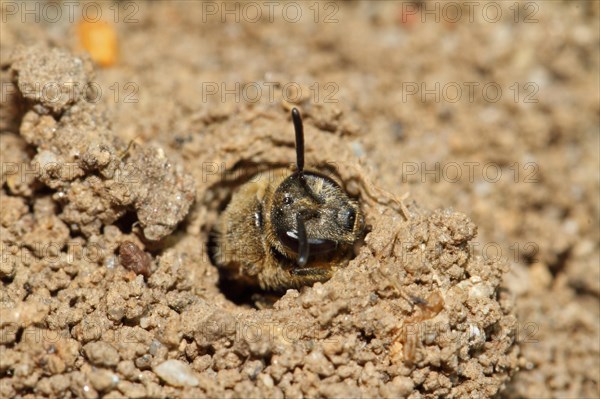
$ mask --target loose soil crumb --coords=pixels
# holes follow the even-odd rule
[[[503,18],[493,24],[478,15],[474,22],[421,22],[420,11],[413,15],[399,2],[333,4],[337,23],[315,23],[308,5],[301,9],[311,17],[294,24],[283,19],[221,23],[197,3],[134,3],[135,22],[114,24],[121,52],[112,68],[96,67],[77,42],[76,24],[67,21],[22,24],[19,14],[3,13],[0,71],[3,92],[0,116],[2,171],[0,237],[2,244],[0,307],[0,397],[98,398],[145,397],[387,397],[392,398],[599,397],[600,288],[598,206],[598,95],[589,88],[598,87],[599,3],[536,2],[536,24],[515,23],[511,4],[502,4]],[[293,105],[300,107],[306,122],[306,163],[335,173],[362,205],[369,231],[351,263],[326,282],[271,298],[263,292],[247,295],[223,284],[208,255],[210,232],[233,190],[256,173],[293,163],[294,140],[288,111]],[[505,91],[500,101],[412,101],[406,83],[495,82]],[[275,93],[249,102],[207,93],[239,83],[274,83]],[[436,163],[475,165],[476,176],[429,178]],[[537,103],[514,101],[514,82],[537,84]],[[494,180],[481,175],[481,166],[491,164],[515,178]],[[295,97],[281,89],[291,81],[302,94]],[[494,256],[483,250],[493,243],[503,256]]]
[[[157,240],[169,234],[187,213],[194,198],[195,190],[192,176],[184,172],[182,166],[168,161],[163,149],[155,147],[125,148],[120,140],[110,132],[110,122],[83,93],[94,77],[85,73],[83,60],[58,49],[44,50],[38,46],[14,52],[11,67],[15,84],[23,98],[31,101],[31,110],[24,113],[20,133],[28,143],[36,147],[36,153],[30,164],[39,172],[39,180],[47,186],[55,190],[54,199],[62,205],[61,219],[75,231],[87,237],[98,234],[102,225],[110,225],[124,215],[128,208],[133,208],[146,238],[150,240]],[[74,86],[74,94],[56,93],[51,96],[43,89],[55,85],[61,87]]]

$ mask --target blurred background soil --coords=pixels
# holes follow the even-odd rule
[[[600,1],[489,2],[75,2],[71,11],[61,2],[22,3],[3,0],[0,45],[2,52],[2,162],[29,162],[46,149],[71,159],[76,142],[96,143],[82,176],[97,175],[102,183],[86,179],[80,192],[102,191],[108,168],[116,168],[123,157],[161,171],[145,177],[158,182],[134,193],[136,200],[102,198],[93,214],[86,213],[95,200],[64,199],[74,188],[54,176],[24,181],[3,176],[2,355],[0,363],[1,393],[6,397],[122,396],[600,397]],[[256,304],[218,284],[218,275],[206,252],[207,234],[230,193],[230,182],[244,179],[227,171],[293,162],[293,139],[288,109],[295,103],[305,115],[308,164],[335,164],[348,189],[365,202],[373,234],[347,270],[343,270],[331,282],[300,292],[290,290],[272,309],[255,310]],[[441,289],[447,307],[440,315],[453,332],[485,327],[489,345],[459,341],[454,364],[434,337],[412,364],[393,362],[394,340],[384,335],[394,330],[386,316],[409,319],[417,310],[372,277],[376,266],[405,279],[391,285],[426,299]],[[58,47],[83,58],[73,79],[91,84],[95,101],[41,108],[38,100],[14,98],[16,79],[36,81],[25,74],[43,67],[35,52],[46,55],[44,47]],[[243,344],[231,339],[230,331],[198,335],[199,320],[226,326],[237,318],[255,320],[318,320],[314,347],[279,347],[277,342]],[[423,246],[406,251],[426,252],[426,244],[463,259],[457,272],[437,258],[424,261],[433,272],[410,271],[406,276],[400,245],[391,243],[394,249],[385,248],[391,230],[395,238],[407,230],[428,237]],[[151,259],[154,274],[145,280],[119,265],[118,246],[123,240],[133,240]],[[68,243],[71,248],[100,248],[100,255],[87,262],[55,263],[35,243]],[[412,220],[390,214],[391,207],[367,201],[364,180],[398,198],[405,198]],[[480,283],[472,276],[486,276],[488,294],[480,295],[476,305],[451,290],[459,286],[468,292]],[[168,223],[158,224],[143,202],[159,203],[183,195],[160,212],[171,212]],[[56,127],[77,126],[67,144],[38,138]],[[36,333],[66,331],[49,345],[40,345]],[[184,368],[173,380],[158,366],[173,358],[192,366],[166,363],[170,370]],[[470,309],[464,320],[445,319],[455,303],[456,309]],[[81,23],[82,15],[92,20],[99,12],[107,25]],[[196,201],[191,206],[184,195],[196,187]],[[343,321],[343,302],[355,310],[346,311],[352,322]],[[144,239],[141,231],[163,238],[160,242]],[[106,151],[107,163],[101,165],[102,151]],[[365,346],[362,355],[350,348]]]

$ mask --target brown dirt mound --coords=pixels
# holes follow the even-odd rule
[[[598,94],[589,88],[598,86],[598,3],[525,3],[516,8],[498,2],[504,16],[492,23],[486,14],[451,22],[442,3],[319,3],[319,19],[308,4],[296,3],[306,17],[295,23],[283,16],[250,21],[239,3],[241,20],[221,22],[220,3],[124,3],[115,26],[121,51],[113,68],[100,68],[80,52],[76,26],[66,13],[59,21],[23,24],[17,3],[3,3],[0,128],[2,165],[1,220],[0,397],[494,397],[598,397],[600,271],[598,265]],[[307,163],[336,172],[350,193],[360,199],[370,231],[355,258],[328,281],[274,298],[222,283],[207,250],[209,233],[233,189],[256,171],[289,164],[294,155],[289,109],[293,102],[301,108],[306,123]],[[435,84],[480,88],[493,82],[504,94],[495,102],[478,90],[453,102],[444,88],[421,98],[423,86],[436,88]],[[249,99],[256,87],[263,89],[256,102]],[[99,6],[105,13],[114,12],[108,3]]]

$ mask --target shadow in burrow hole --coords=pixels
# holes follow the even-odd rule
[[[154,259],[162,254],[168,249],[175,246],[179,240],[183,239],[183,234],[187,229],[190,222],[188,214],[171,233],[159,240],[154,241],[146,238],[143,232],[143,227],[141,226],[135,210],[131,209],[125,212],[122,216],[113,223],[120,231],[123,235],[135,235],[144,245],[143,250],[151,255]],[[115,248],[115,254],[118,255],[119,247]]]

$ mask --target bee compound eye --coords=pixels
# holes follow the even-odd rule
[[[289,194],[284,194],[284,196],[283,201],[284,205],[291,205],[294,201],[293,202],[293,197]]]
[[[356,211],[352,208],[349,208],[342,210],[339,215],[341,224],[344,228],[348,230],[352,230],[354,227],[355,222],[356,218]]]

